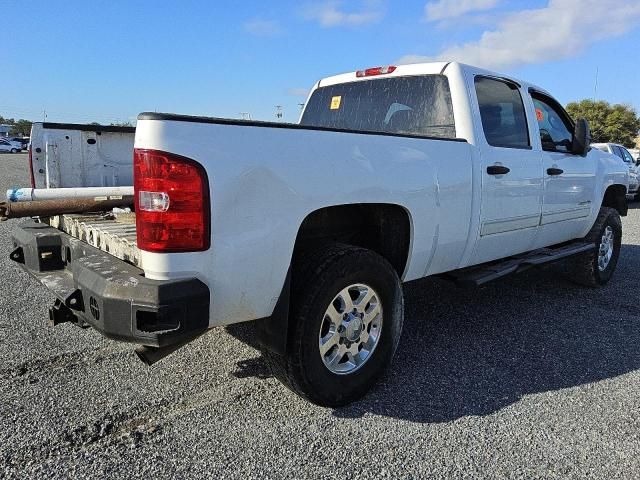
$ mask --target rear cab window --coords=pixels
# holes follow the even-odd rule
[[[474,81],[484,136],[488,144],[495,147],[531,149],[528,127],[524,105],[519,89],[515,84],[498,79],[481,76],[476,76]]]
[[[302,116],[301,125],[361,131],[366,131],[443,138],[455,138],[456,134],[450,90],[448,80],[444,75],[421,75],[368,80],[332,85],[316,89],[309,100]]]

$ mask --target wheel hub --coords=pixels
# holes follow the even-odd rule
[[[362,332],[363,328],[363,323],[361,319],[358,315],[351,313],[348,317],[346,321],[347,324],[345,328],[344,337],[349,341],[354,342],[358,340]]]
[[[604,271],[609,264],[613,255],[614,245],[614,234],[613,229],[608,225],[605,229],[601,238],[600,245],[598,252],[598,267],[600,271]]]
[[[334,374],[348,374],[360,368],[370,357],[379,342],[383,320],[382,307],[378,294],[370,286],[363,284],[353,284],[340,291],[334,298],[326,310],[319,333],[319,350],[323,363]]]

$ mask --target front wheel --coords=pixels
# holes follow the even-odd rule
[[[281,356],[265,351],[265,356],[276,376],[297,394],[321,406],[338,407],[362,397],[376,382],[390,364],[399,341],[403,322],[403,299],[399,277],[387,260],[370,250],[346,245],[333,245],[306,254],[294,266],[292,281],[291,329],[287,353]]]
[[[621,249],[622,225],[618,212],[614,208],[602,207],[592,228],[584,240],[594,244],[594,250],[569,260],[570,264],[570,279],[579,284],[594,287],[604,285],[609,281],[615,270]]]

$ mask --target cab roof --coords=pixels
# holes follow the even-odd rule
[[[404,64],[395,66],[392,72],[379,75],[363,76],[359,76],[364,70],[345,73],[335,75],[324,78],[317,82],[313,89],[338,84],[359,81],[365,81],[382,78],[405,76],[416,76],[423,75],[444,74],[457,68],[464,74],[467,73],[474,75],[484,75],[508,80],[522,86],[526,89],[530,88],[545,94],[551,96],[546,90],[537,86],[506,75],[458,62],[442,62],[430,62],[424,63]]]

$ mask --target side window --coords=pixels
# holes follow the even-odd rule
[[[615,145],[611,145],[612,150],[615,155],[624,160],[624,156],[622,151],[619,147]]]
[[[624,161],[630,163],[635,163],[635,162],[631,154],[624,148],[620,147],[621,153],[622,151]]]
[[[530,148],[530,142],[526,117],[522,98],[516,85],[492,78],[477,76],[474,80],[484,134],[489,145],[510,148]]]
[[[571,153],[572,142],[573,138],[573,125],[568,115],[556,101],[539,94],[532,93],[532,97],[535,109],[540,135],[543,150],[552,152]]]

